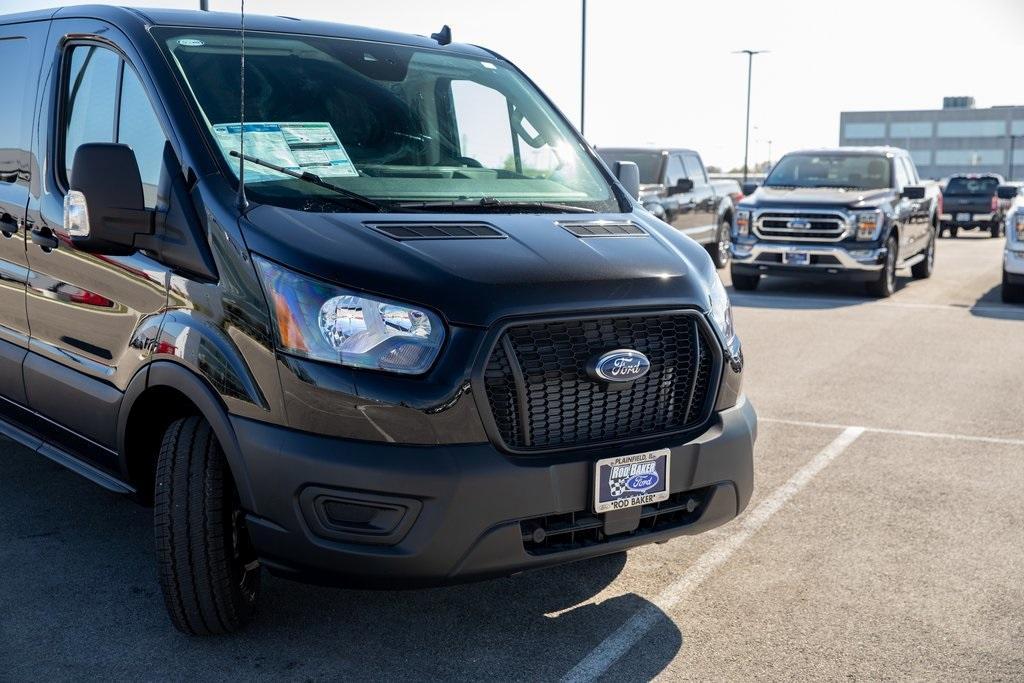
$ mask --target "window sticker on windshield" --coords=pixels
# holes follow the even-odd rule
[[[358,172],[330,124],[326,122],[248,122],[244,124],[246,154],[298,172],[308,171],[324,178],[358,176]],[[229,155],[230,150],[239,150],[241,125],[237,123],[224,123],[212,125],[215,138],[237,174],[238,159]],[[247,181],[256,182],[283,178],[285,174],[254,164],[246,164]]]

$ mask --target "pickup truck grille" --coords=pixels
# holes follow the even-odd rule
[[[754,222],[754,231],[757,236],[766,240],[803,241],[839,241],[845,236],[848,226],[846,217],[842,213],[818,212],[765,211],[756,215]]]
[[[714,370],[720,359],[713,337],[697,313],[673,312],[586,318],[519,324],[504,329],[488,360],[484,375],[484,386],[496,438],[508,451],[525,452],[560,450],[653,437],[697,428],[708,417],[716,385]],[[651,361],[650,373],[624,387],[613,387],[588,375],[587,363],[604,353],[621,347],[643,352]]]

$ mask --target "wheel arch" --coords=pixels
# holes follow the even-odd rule
[[[118,416],[118,452],[123,476],[136,488],[141,499],[148,502],[152,492],[155,463],[164,429],[175,419],[194,414],[203,417],[210,425],[225,455],[242,504],[245,509],[254,511],[253,498],[245,465],[226,407],[208,383],[185,367],[173,361],[154,361],[138,372],[126,391]]]

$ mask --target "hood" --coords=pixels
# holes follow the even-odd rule
[[[699,245],[648,214],[317,214],[263,205],[253,209],[241,223],[248,248],[294,270],[372,294],[429,307],[453,323],[487,327],[500,317],[645,307],[708,307],[707,284],[715,274],[709,255]],[[366,226],[372,223],[485,223],[508,235],[506,239],[427,239],[398,241]],[[648,232],[644,237],[577,237],[555,222],[557,221],[630,220]]]
[[[756,203],[758,207],[789,206],[796,204],[827,207],[845,207],[856,208],[878,204],[890,198],[895,194],[894,190],[886,188],[874,190],[858,190],[827,188],[775,188],[760,186],[752,196],[746,199],[745,203]]]

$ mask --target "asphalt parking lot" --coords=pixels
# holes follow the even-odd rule
[[[747,356],[747,391],[761,415],[754,498],[743,517],[713,532],[584,563],[479,584],[426,591],[370,592],[322,589],[266,578],[262,618],[239,636],[192,640],[173,631],[164,613],[152,555],[151,513],[5,440],[0,445],[0,677],[11,681],[110,678],[191,680],[220,679],[577,679],[891,678],[1024,679],[1024,510],[1020,504],[1024,470],[1024,309],[998,302],[1001,241],[973,234],[939,243],[935,276],[926,282],[901,278],[899,292],[890,301],[869,301],[859,287],[766,281],[757,293],[734,294],[735,315]]]

